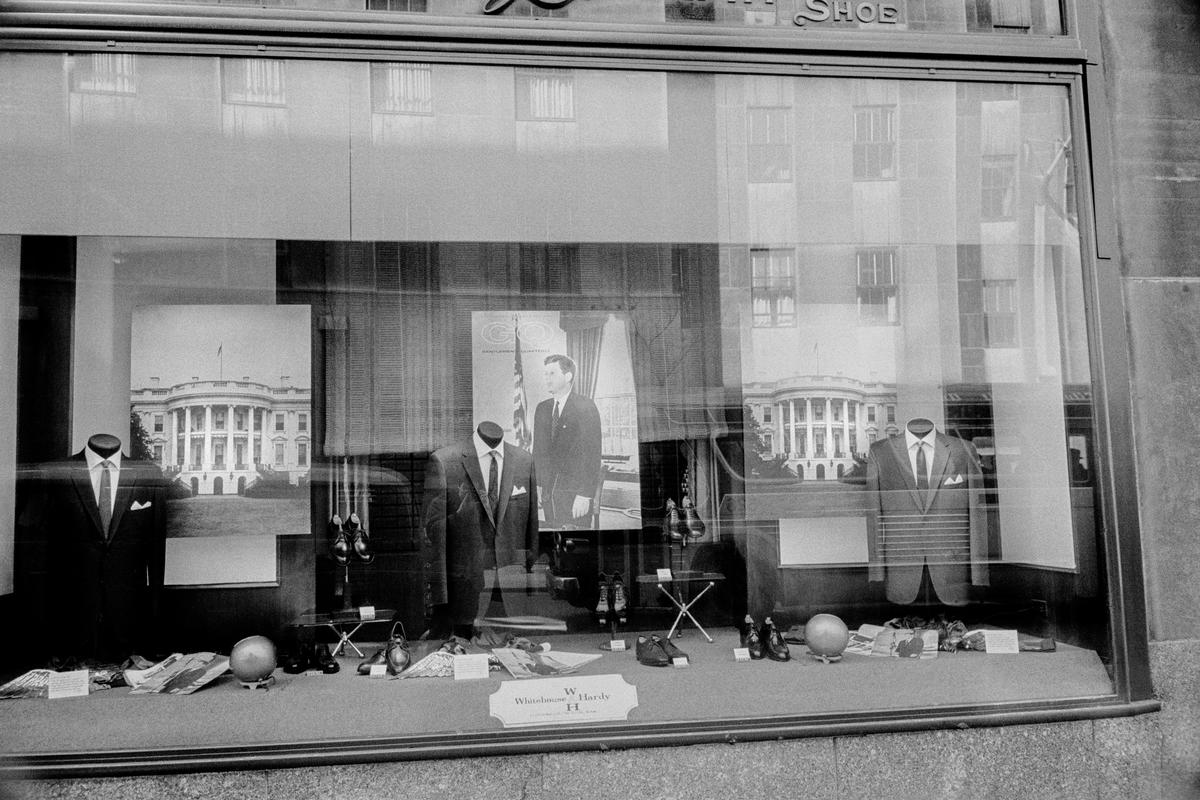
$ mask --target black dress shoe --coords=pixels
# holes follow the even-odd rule
[[[764,622],[760,635],[765,642],[767,658],[781,662],[790,660],[790,652],[788,646],[780,632],[771,619],[767,617]]]
[[[669,666],[671,661],[661,644],[661,639],[657,636],[648,637],[639,635],[636,645],[636,656],[638,661],[644,665],[659,667]]]
[[[316,648],[311,661],[311,665],[319,669],[326,674],[333,674],[339,671],[340,665],[330,652],[327,644],[320,644]]]
[[[298,674],[307,670],[309,666],[311,658],[311,645],[301,644],[295,650],[284,654],[281,661],[281,665],[284,671],[289,674]]]
[[[669,638],[661,638],[656,635],[652,635],[651,639],[657,641],[669,659],[673,660],[679,658],[688,660],[688,656],[671,642]]]
[[[744,622],[744,628],[741,634],[741,645],[749,651],[749,655],[752,660],[762,660],[766,655],[766,649],[762,638],[751,616],[747,615]]]
[[[355,533],[352,543],[352,548],[356,556],[364,563],[368,564],[372,563],[375,557],[370,545],[369,536],[363,528]]]
[[[336,563],[340,566],[348,565],[350,549],[350,542],[339,516],[335,514],[331,521],[330,526],[333,537],[330,547],[330,552]]]
[[[388,642],[385,648],[385,660],[390,674],[397,675],[405,670],[411,663],[411,651],[400,622],[396,622],[393,626]],[[397,627],[401,629],[397,634]]]
[[[382,665],[387,665],[386,654],[386,648],[379,648],[374,654],[360,662],[357,668],[358,675],[369,675],[373,666]]]

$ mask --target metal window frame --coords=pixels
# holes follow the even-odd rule
[[[1136,484],[1120,478],[1132,469],[1131,372],[1115,234],[1114,179],[1097,10],[1085,1],[1063,0],[1064,36],[1035,35],[844,32],[760,28],[695,30],[668,25],[581,24],[565,20],[462,19],[419,15],[397,19],[373,13],[173,4],[78,2],[71,0],[0,0],[0,51],[104,52],[533,66],[730,73],[1041,83],[1068,87],[1074,151],[1071,158],[1080,204],[1081,255],[1096,419],[1099,511],[1104,522],[1110,628],[1113,651],[1113,694],[1092,698],[916,709],[690,722],[616,725],[600,729],[488,732],[246,747],[242,745],[38,755],[0,762],[0,778],[168,773],[604,749],[964,728],[1130,716],[1159,710],[1151,682]]]

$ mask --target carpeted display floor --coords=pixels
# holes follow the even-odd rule
[[[147,748],[168,750],[200,746],[247,746],[501,730],[501,722],[489,716],[489,697],[503,681],[517,680],[502,671],[480,681],[456,681],[451,678],[380,679],[356,675],[357,657],[343,657],[339,674],[290,676],[278,669],[271,689],[246,690],[229,674],[191,695],[130,695],[128,689],[106,690],[81,698],[0,701],[0,749],[9,754],[66,753]],[[599,634],[554,636],[553,651],[604,654],[576,673],[582,675],[618,674],[636,688],[638,704],[628,718],[633,723],[759,718],[861,711],[927,709],[945,706],[1002,704],[1013,701],[1094,698],[1113,694],[1106,668],[1094,652],[1060,644],[1057,652],[991,655],[975,652],[941,653],[933,660],[909,660],[848,655],[840,662],[827,664],[812,659],[802,646],[792,645],[793,661],[734,661],[735,631],[719,632],[711,645],[692,630],[676,641],[692,662],[686,669],[656,668],[639,665],[632,649],[637,633],[628,633],[629,652],[603,652],[598,647],[607,637]],[[438,643],[414,642],[414,661]],[[369,655],[375,648],[358,644]]]

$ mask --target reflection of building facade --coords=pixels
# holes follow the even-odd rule
[[[761,435],[771,457],[784,457],[785,463],[801,480],[835,480],[854,468],[856,456],[864,456],[872,441],[899,433],[900,425],[896,418],[896,387],[880,384],[867,384],[851,379],[832,376],[797,376],[772,383],[746,386],[745,400],[761,429]]]
[[[264,473],[284,478],[293,486],[308,476],[311,460],[311,390],[289,385],[285,377],[277,387],[252,381],[247,377],[241,380],[207,381],[194,380],[162,388],[153,385],[131,391],[131,406],[148,434],[154,458],[167,476],[190,488],[193,494],[240,494],[260,480]]]

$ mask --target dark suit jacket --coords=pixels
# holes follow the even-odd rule
[[[534,423],[533,455],[543,490],[543,506],[549,500],[556,513],[547,512],[547,518],[552,524],[557,516],[559,522],[568,521],[571,505],[576,495],[594,498],[601,481],[601,427],[598,409],[592,400],[572,391],[561,411],[557,428],[552,430],[553,398],[542,401],[535,410]]]
[[[884,582],[889,601],[907,605],[915,600],[920,587],[923,567],[927,564],[933,585],[941,601],[952,606],[967,603],[970,585],[988,585],[987,526],[980,462],[972,444],[937,432],[935,439],[930,485],[924,493],[917,490],[903,434],[876,442],[871,446],[867,464],[869,579]]]
[[[47,464],[30,473],[23,495],[27,498],[18,520],[22,580],[32,593],[26,596],[45,616],[46,645],[52,654],[119,660],[134,652],[151,653],[157,644],[154,635],[163,580],[165,553],[167,482],[155,464],[130,460],[123,455],[108,537],[102,529],[85,456],[82,451],[65,460]]]
[[[533,458],[523,450],[505,442],[503,468],[500,478],[498,511],[494,518],[486,500],[485,483],[472,438],[434,451],[428,462],[424,488],[422,553],[430,606],[448,603],[451,583],[477,583],[485,570],[495,566],[525,565],[537,544],[537,493]],[[461,598],[473,606],[476,598]]]

